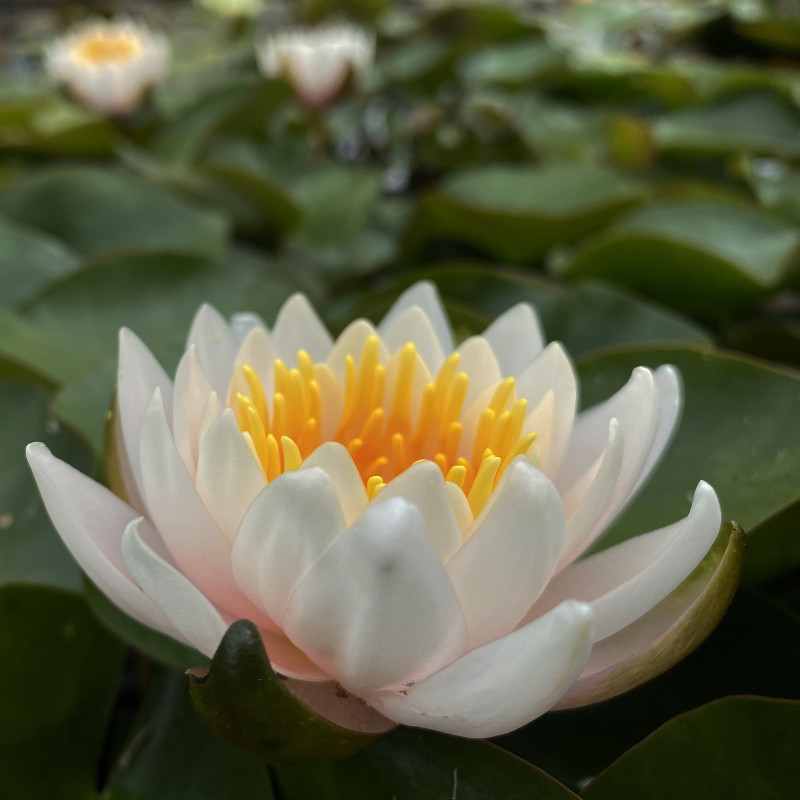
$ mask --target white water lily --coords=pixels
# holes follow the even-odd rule
[[[162,34],[151,31],[147,26],[128,19],[105,20],[95,19],[81,24],[53,42],[46,51],[46,66],[49,74],[58,82],[65,85],[71,94],[87,108],[109,115],[128,115],[140,106],[147,90],[163,81],[168,71],[170,52],[168,42]]]
[[[456,348],[434,286],[423,281],[404,292],[378,327],[356,320],[334,341],[302,294],[287,300],[270,331],[252,315],[236,315],[230,325],[209,305],[198,311],[173,383],[135,334],[121,330],[114,451],[126,501],[51,455],[42,443],[29,446],[28,457],[49,514],[64,541],[90,578],[124,611],[144,623],[211,656],[231,622],[244,617],[258,625],[273,667],[302,700],[328,718],[352,729],[379,732],[399,722],[477,738],[514,730],[554,706],[597,700],[597,677],[617,676],[659,640],[698,595],[674,593],[704,557],[717,536],[722,514],[713,488],[700,482],[687,518],[575,562],[623,509],[659,460],[678,418],[682,394],[675,368],[635,369],[627,385],[608,400],[578,414],[575,370],[560,343],[545,346],[534,310],[521,303]],[[670,614],[647,615],[670,596]]]
[[[375,43],[374,36],[359,26],[344,23],[326,25],[315,28],[300,28],[283,31],[267,37],[257,48],[258,63],[263,74],[269,77],[284,76],[292,85],[300,99],[306,106],[316,109],[324,107],[337,98],[351,76],[358,81],[369,70],[374,58]]]

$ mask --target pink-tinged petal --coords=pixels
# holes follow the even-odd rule
[[[230,329],[235,339],[238,343],[242,343],[250,332],[256,328],[260,328],[266,332],[266,327],[260,316],[254,313],[248,312],[240,312],[232,315],[230,322]]]
[[[435,375],[443,362],[446,355],[439,340],[435,330],[429,318],[422,309],[417,306],[413,306],[404,310],[392,318],[388,324],[384,323],[378,326],[378,330],[389,352],[394,353],[409,342],[413,342],[428,371]]]
[[[458,371],[468,374],[469,382],[463,408],[469,409],[476,399],[489,387],[495,386],[502,378],[500,369],[491,346],[482,336],[472,336],[464,341],[457,350],[460,356]]]
[[[464,544],[447,564],[446,568],[466,618],[470,635],[470,647],[475,647],[506,634],[516,626],[547,583],[561,554],[564,538],[564,518],[560,498],[552,483],[523,456],[516,459],[509,465],[490,499],[476,520]]]
[[[267,484],[260,466],[254,457],[239,428],[232,409],[226,408],[210,427],[201,444],[197,470],[196,489],[208,510],[228,540],[232,543],[247,509]]]
[[[471,651],[453,663],[404,692],[381,691],[367,698],[368,703],[385,716],[402,724],[427,728],[465,737],[480,738],[501,735],[524,725],[547,711],[573,683],[588,659],[591,646],[592,609],[581,602],[567,601],[545,616],[510,634]]]
[[[193,479],[196,473],[199,444],[200,419],[213,389],[202,368],[196,348],[192,346],[183,356],[176,371],[173,406],[173,427],[176,446],[189,476]]]
[[[362,479],[347,449],[338,442],[324,442],[303,463],[303,469],[307,467],[318,467],[326,473],[335,490],[341,512],[347,527],[352,526],[367,506],[369,499]]]
[[[348,693],[336,682],[312,682],[289,679],[284,684],[300,701],[318,715],[343,728],[369,734],[377,734],[386,732],[396,727],[396,723],[382,716],[356,696]]]
[[[352,693],[362,697],[385,686],[395,687],[422,679],[465,652],[467,635],[464,619],[441,562],[429,542],[421,514],[413,505],[397,497],[386,502],[373,506],[320,557],[297,588],[283,617],[284,629],[292,641]]]
[[[271,333],[271,340],[277,354],[290,366],[294,364],[298,350],[305,350],[314,362],[323,362],[327,360],[333,344],[330,334],[304,294],[294,294],[283,304]]]
[[[743,565],[744,535],[739,526],[728,524],[723,526],[715,543],[704,559],[683,583],[647,613],[630,625],[594,645],[590,659],[577,681],[558,703],[556,708],[573,708],[608,699],[633,688],[657,676],[685,657],[700,644],[720,621],[736,590]]]
[[[417,307],[421,309],[428,318],[435,332],[443,353],[448,354],[453,350],[454,346],[450,324],[444,309],[436,286],[431,281],[421,281],[414,284],[401,294],[381,321],[379,329],[383,330],[390,326],[394,320],[408,308]]]
[[[376,505],[385,502],[394,497],[404,498],[415,506],[423,517],[425,528],[432,546],[443,563],[447,563],[461,546],[462,542],[460,528],[449,501],[442,472],[437,465],[429,461],[419,461],[388,483],[372,502]]]
[[[575,485],[561,497],[567,519],[566,528],[565,547],[558,569],[562,568],[571,562],[588,547],[592,524],[601,514],[608,502],[617,483],[622,464],[624,444],[618,421],[613,418],[609,421],[607,445],[600,458]]]
[[[721,510],[714,490],[702,480],[696,489],[691,510],[686,518],[669,526],[628,540],[567,567],[556,576],[525,619],[534,619],[568,598],[591,603],[595,613],[595,642],[612,635],[645,614],[677,587],[692,571],[708,552],[718,533],[721,522]]]
[[[346,358],[350,355],[355,361],[357,368],[360,364],[361,356],[365,343],[369,337],[378,335],[376,330],[367,320],[359,319],[347,326],[335,343],[327,359],[327,365],[340,383],[344,386]],[[381,339],[380,344],[380,361],[383,365],[388,361],[390,354]]]
[[[216,605],[236,616],[250,619],[260,626],[271,627],[272,623],[245,598],[235,583],[230,562],[230,544],[204,505],[184,468],[176,449],[166,420],[160,394],[157,389],[142,418],[140,446],[146,503],[150,517],[161,534],[168,549],[180,569],[194,585]]]
[[[283,474],[274,479],[251,505],[241,524],[233,546],[232,557],[233,572],[238,584],[250,599],[281,626],[292,593],[321,556],[345,530],[335,491],[331,481],[321,469],[311,467]]]
[[[142,591],[167,617],[185,641],[207,656],[212,656],[229,624],[214,606],[184,575],[163,559],[148,546],[137,531],[141,518],[131,520],[122,537],[122,552],[129,569]]]
[[[526,303],[519,303],[504,313],[488,326],[482,335],[488,341],[494,352],[503,375],[517,377],[525,370],[544,347],[545,341],[538,317],[532,307]]]
[[[141,515],[107,489],[52,455],[42,443],[34,443],[27,447],[27,458],[50,518],[68,549],[84,571],[103,593],[131,617],[174,638],[180,637],[164,614],[143,595],[135,583],[125,563],[121,548],[122,535],[128,524]]]
[[[587,544],[594,540],[613,520],[626,504],[649,456],[658,429],[659,415],[658,391],[652,373],[644,367],[637,367],[626,385],[608,400],[581,413],[577,418],[565,460],[555,482],[562,494],[566,494],[601,455],[607,444],[609,420],[613,418],[618,420],[624,443],[622,463],[616,485],[600,514],[591,524],[586,539]]]
[[[187,340],[187,349],[195,345],[203,370],[218,396],[225,398],[231,376],[238,344],[225,320],[211,305],[204,304],[198,311],[193,320]]]
[[[116,419],[118,423],[118,456],[123,477],[128,498],[135,507],[142,509],[143,485],[139,454],[139,435],[142,416],[155,390],[159,389],[165,401],[167,410],[171,412],[173,387],[172,382],[148,349],[132,331],[122,327],[119,334],[119,356],[116,407]]]
[[[541,455],[540,467],[550,477],[557,475],[569,443],[573,428],[577,403],[577,379],[571,360],[560,343],[554,341],[544,349],[516,380],[517,398],[525,398],[528,402],[529,417],[525,424],[525,429],[538,432],[537,446]],[[543,403],[551,409],[552,419],[547,427],[540,430],[536,425]],[[548,395],[552,391],[552,402],[548,402]]]

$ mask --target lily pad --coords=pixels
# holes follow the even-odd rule
[[[605,169],[588,165],[563,164],[542,167],[506,166],[473,167],[453,174],[425,199],[420,212],[421,224],[428,235],[452,238],[466,242],[502,259],[528,261],[540,257],[555,245],[572,241],[604,227],[619,214],[638,201],[638,190],[631,182]]]

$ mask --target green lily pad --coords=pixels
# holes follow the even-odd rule
[[[796,757],[800,746],[800,702],[750,697],[734,697],[722,699],[672,720],[626,754],[595,779],[580,795],[588,800],[623,800],[646,797],[651,800],[681,797],[724,797],[728,800],[751,800],[755,798],[790,798],[796,793],[800,777],[800,763]]]
[[[118,690],[123,654],[122,648],[92,617],[82,598],[58,590],[26,586],[5,586],[0,589],[0,682],[6,689],[0,708],[0,770],[4,792],[18,800],[39,800],[43,798],[67,798],[91,800],[96,797],[97,772],[107,726]]]
[[[3,443],[5,457],[0,464],[0,587],[11,584],[40,584],[76,592],[81,592],[80,571],[53,528],[24,457],[25,448],[30,442],[42,441],[59,457],[83,471],[91,470],[92,459],[87,447],[73,434],[61,426],[50,411],[50,395],[39,387],[0,380],[0,439]]]
[[[323,797],[327,800],[372,800],[379,797],[400,800],[523,800],[574,800],[574,794],[544,772],[484,741],[461,739],[421,730],[400,728],[383,737],[352,758],[330,764],[274,768],[275,782],[289,800],[312,800]]]
[[[490,47],[479,51],[469,56],[463,63],[460,70],[462,79],[470,83],[483,84],[517,85],[522,84],[529,86],[533,82],[551,73],[564,63],[564,55],[542,39],[529,39],[525,38],[495,47]]]
[[[375,736],[342,728],[316,715],[298,700],[273,671],[256,626],[247,620],[238,620],[229,628],[215,653],[208,671],[191,671],[189,679],[189,688],[196,712],[207,727],[222,739],[268,763],[275,764],[303,764],[346,757],[361,749],[374,740]]]
[[[130,738],[115,766],[103,795],[110,800],[205,800],[273,800],[274,796],[267,772],[262,764],[222,742],[205,729],[197,719],[191,706],[183,675],[169,672],[160,677],[139,713]]]
[[[589,355],[578,362],[584,408],[610,395],[626,381],[636,365],[655,367],[661,364],[675,364],[683,377],[685,404],[679,427],[661,463],[633,504],[599,541],[602,548],[672,522],[685,515],[693,489],[701,478],[709,482],[717,491],[725,518],[734,518],[754,537],[758,526],[800,497],[800,430],[794,422],[800,399],[800,374],[776,369],[748,358],[714,350],[688,347],[633,347]]]
[[[598,278],[627,286],[679,310],[705,318],[716,318],[745,308],[788,281],[797,268],[800,257],[800,233],[755,207],[702,200],[689,200],[637,209],[616,222],[610,229],[581,247],[566,261],[555,266],[557,272],[568,278]]]
[[[543,167],[501,166],[474,167],[451,175],[432,193],[425,198],[420,212],[425,231],[430,235],[452,238],[472,244],[501,259],[524,261],[536,259],[556,245],[572,241],[604,227],[614,218],[637,201],[638,191],[631,182],[605,169],[588,165],[563,164]]]
[[[92,256],[115,251],[165,251],[211,256],[220,256],[226,241],[226,224],[219,215],[200,211],[188,205],[160,187],[133,177],[92,168],[60,167],[33,175],[0,197],[0,211],[13,220],[49,234],[84,256]]]
[[[661,150],[669,153],[723,155],[740,152],[790,157],[800,157],[800,111],[786,98],[775,92],[753,92],[722,100],[710,106],[682,110],[658,120],[653,129],[655,144]]]

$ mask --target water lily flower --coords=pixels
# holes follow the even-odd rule
[[[239,314],[228,324],[210,305],[199,309],[173,382],[133,332],[122,329],[110,475],[119,474],[124,500],[56,458],[41,444],[30,444],[27,455],[50,517],[70,551],[97,586],[127,614],[211,656],[231,622],[244,617],[257,625],[274,668],[304,703],[351,730],[383,731],[400,722],[475,738],[514,730],[552,707],[597,700],[599,678],[615,692],[643,678],[626,674],[697,600],[697,592],[675,593],[711,549],[720,528],[721,512],[714,490],[701,481],[686,518],[576,561],[618,515],[653,470],[676,424],[683,394],[674,367],[636,368],[627,384],[605,402],[578,413],[576,373],[560,343],[546,345],[532,307],[520,303],[457,347],[434,285],[423,281],[406,290],[377,327],[358,319],[334,341],[303,294],[288,299],[270,331],[253,315]]]
[[[241,18],[254,17],[258,16],[264,8],[264,4],[263,0],[196,0],[196,3],[207,10],[221,17]]]
[[[351,78],[358,80],[364,76],[374,60],[375,37],[359,26],[344,23],[326,25],[315,28],[300,28],[288,30],[267,37],[257,48],[258,63],[263,74],[269,77],[284,76],[292,85],[302,103],[312,109],[324,108],[337,98]]]
[[[87,108],[109,115],[126,115],[136,110],[141,104],[147,90],[163,81],[167,73],[170,54],[168,42],[162,34],[151,31],[146,25],[121,18],[113,20],[98,19],[82,23],[54,41],[46,51],[46,67],[49,74],[58,82],[65,85],[70,93]]]

